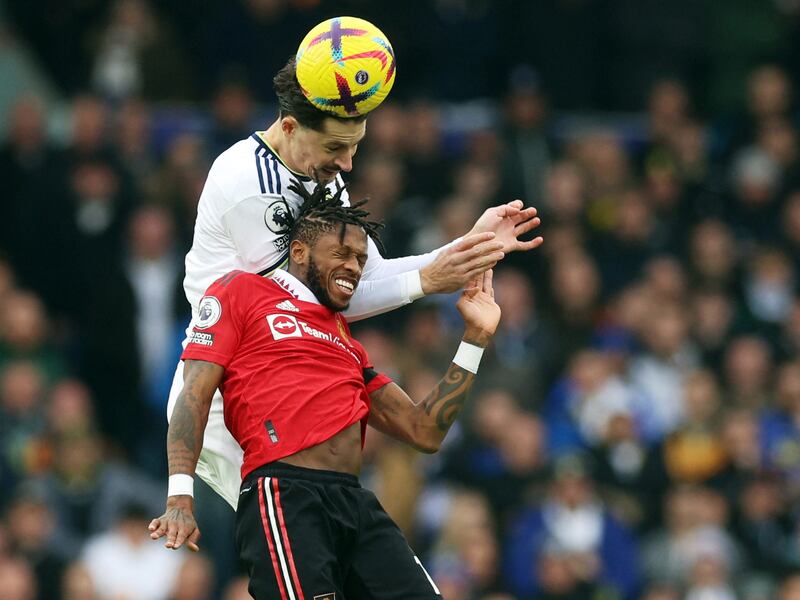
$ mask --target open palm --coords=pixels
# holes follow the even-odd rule
[[[524,208],[521,200],[515,200],[509,203],[487,209],[476,222],[470,233],[481,233],[490,231],[496,234],[495,240],[503,243],[503,252],[507,254],[514,251],[525,251],[533,249],[542,244],[544,238],[540,236],[528,241],[523,241],[518,238],[537,228],[541,222],[534,207]]]

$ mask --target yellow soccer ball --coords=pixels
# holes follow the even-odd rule
[[[374,25],[363,19],[345,16],[330,19],[315,26],[302,40],[296,55],[296,74],[303,94],[318,109],[343,117],[354,117],[365,114],[377,107],[387,96],[395,80],[395,60],[393,50],[386,36]]]

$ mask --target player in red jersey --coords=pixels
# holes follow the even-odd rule
[[[215,282],[208,290],[202,304],[205,308],[184,352],[184,385],[169,427],[167,444],[171,486],[165,513],[150,524],[152,539],[167,538],[166,547],[196,549],[199,537],[189,485],[181,490],[182,477],[191,482],[202,444],[203,431],[214,391],[219,387],[225,396],[225,423],[244,450],[243,478],[236,518],[236,547],[250,574],[250,593],[257,599],[304,600],[346,598],[441,599],[440,593],[396,526],[371,492],[360,487],[358,479],[367,424],[424,452],[435,452],[462,408],[474,380],[480,357],[499,323],[500,310],[493,298],[490,264],[476,258],[473,282],[456,304],[465,322],[463,341],[444,377],[422,402],[414,403],[400,387],[374,370],[363,347],[352,338],[341,312],[346,309],[359,283],[367,254],[367,236],[375,237],[376,224],[366,220],[359,204],[343,207],[339,195],[326,199],[324,187],[319,186],[292,225],[288,271],[279,270],[268,279],[236,270]]]

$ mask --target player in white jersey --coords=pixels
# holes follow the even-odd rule
[[[353,155],[365,133],[366,117],[342,118],[319,111],[304,98],[296,78],[293,58],[273,79],[280,109],[278,119],[267,129],[233,145],[214,161],[200,197],[192,247],[186,258],[185,292],[194,314],[186,334],[214,317],[213,301],[201,298],[211,282],[236,269],[267,275],[287,260],[288,213],[296,214],[302,198],[288,189],[290,181],[297,180],[311,192],[319,181],[333,191],[344,185],[340,173],[351,171]],[[465,237],[425,255],[385,260],[369,239],[368,259],[358,288],[345,315],[351,321],[386,312],[430,293],[452,293],[492,266],[510,251],[535,249],[543,238],[525,241],[517,239],[540,224],[534,208],[523,209],[521,200],[488,209]],[[196,473],[236,509],[241,479],[242,451],[224,425],[221,395],[217,391],[210,413]],[[183,384],[182,363],[178,364],[168,404],[169,417]]]

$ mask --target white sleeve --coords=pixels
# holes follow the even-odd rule
[[[247,197],[232,206],[222,215],[222,222],[236,249],[241,267],[250,272],[258,272],[269,267],[274,268],[273,263],[284,260],[285,248],[279,248],[280,244],[276,243],[288,232],[288,224],[274,222],[274,204],[285,206],[285,202],[278,196],[264,195]],[[269,216],[270,222],[265,222]],[[272,210],[268,216],[268,209]]]
[[[440,252],[459,240],[456,240],[427,254],[390,259],[383,258],[373,240],[368,238],[368,258],[357,290],[351,301],[349,308],[343,313],[349,323],[387,312],[410,303],[424,295],[419,270],[432,262]]]

